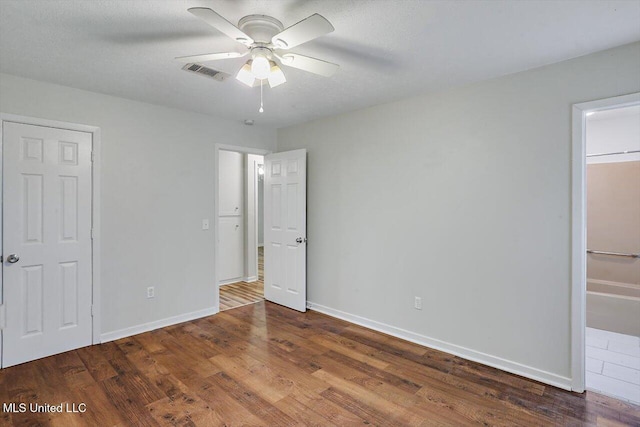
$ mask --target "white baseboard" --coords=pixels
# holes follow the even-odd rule
[[[411,342],[434,349],[455,355],[464,359],[479,363],[566,390],[571,390],[571,379],[512,361],[446,342],[362,317],[308,301],[306,308],[337,318]]]
[[[219,282],[219,286],[223,286],[240,282],[254,282],[258,280],[258,276],[249,276],[247,277],[241,277],[234,279],[226,280]]]
[[[122,329],[101,334],[100,338],[102,343],[116,340],[165,327],[216,314],[218,311],[215,307],[202,310],[196,311],[175,316]]]

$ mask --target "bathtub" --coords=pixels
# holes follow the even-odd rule
[[[616,332],[628,335],[640,336],[640,287],[629,284],[591,279],[587,279],[587,311],[586,315],[588,327]]]

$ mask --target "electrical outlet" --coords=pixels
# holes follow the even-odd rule
[[[417,297],[416,295],[414,302],[414,308],[418,310],[422,310],[422,301],[421,297]]]
[[[147,298],[154,298],[155,296],[155,288],[152,286],[147,288]]]

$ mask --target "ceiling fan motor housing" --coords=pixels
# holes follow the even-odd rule
[[[254,60],[257,56],[262,56],[268,59],[272,59],[272,51],[270,48],[259,46],[251,48],[251,55]]]
[[[265,15],[249,15],[240,19],[238,27],[255,41],[256,44],[263,45],[270,45],[274,35],[278,34],[284,30],[283,24],[278,20],[272,17]]]

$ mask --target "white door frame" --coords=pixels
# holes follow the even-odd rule
[[[571,268],[571,360],[572,382],[571,387],[573,391],[580,392],[585,391],[585,342],[586,320],[586,179],[586,113],[600,111],[636,105],[640,105],[640,92],[626,95],[574,104],[572,111],[572,169],[571,174],[572,186],[572,227],[571,231],[572,239]]]
[[[218,200],[219,194],[219,150],[236,152],[244,154],[252,154],[264,156],[271,153],[269,150],[216,143],[214,151],[214,212],[213,225],[215,239],[214,248],[214,273],[215,297],[214,312],[219,313],[219,293],[220,287],[218,275],[219,251],[219,204]]]
[[[92,219],[92,340],[92,344],[99,344],[101,331],[101,304],[100,281],[100,262],[101,258],[100,245],[100,194],[101,136],[99,127],[44,119],[4,113],[0,113],[0,224],[2,220],[2,211],[1,207],[3,178],[2,174],[3,148],[3,133],[4,123],[8,122],[69,130],[90,133],[92,137]],[[0,273],[0,325],[4,328],[6,319],[3,298],[3,289],[2,276]],[[0,329],[0,355],[2,355],[2,333]],[[0,226],[0,254],[2,251],[2,235]]]

